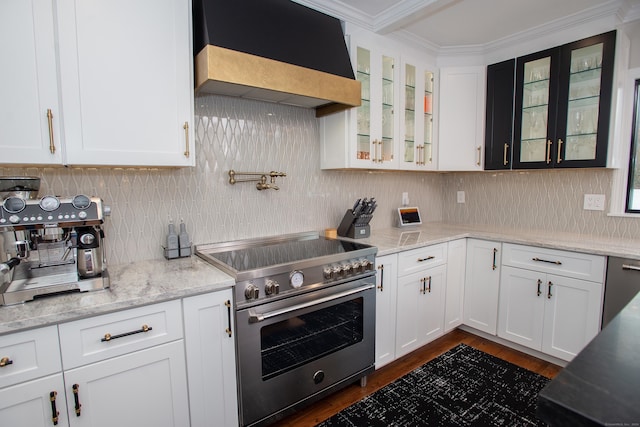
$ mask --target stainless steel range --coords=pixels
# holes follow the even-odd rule
[[[196,254],[236,278],[235,297],[235,314],[241,424],[245,426],[266,425],[291,413],[301,406],[312,402],[342,387],[359,380],[363,381],[374,370],[375,310],[375,247],[346,240],[326,238],[315,233],[302,233],[275,237],[196,246]]]

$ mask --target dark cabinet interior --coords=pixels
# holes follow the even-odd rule
[[[610,32],[489,66],[487,70],[487,99],[485,149],[485,169],[524,169],[578,167],[606,167],[616,31]]]

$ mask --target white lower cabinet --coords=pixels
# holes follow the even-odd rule
[[[66,405],[64,395],[64,385],[62,373],[53,375],[0,389],[0,419],[3,426],[49,427],[53,425],[68,426]]]
[[[605,257],[505,244],[500,291],[500,304],[498,328],[498,336],[508,340],[564,360],[570,361],[599,332],[602,304]],[[530,268],[521,268],[512,266],[530,265]],[[583,277],[592,279],[586,281]]]
[[[232,304],[232,289],[187,298],[183,300],[185,331],[185,342],[189,389],[189,402],[192,427],[209,426],[214,425],[224,427],[238,426],[238,414],[236,369]]]
[[[377,273],[376,282],[376,307],[375,366],[377,369],[396,359],[395,358],[396,316],[397,281],[397,253],[376,258],[376,269]]]
[[[497,242],[474,239],[469,238],[467,241],[466,266],[464,290],[464,309],[463,324],[492,335],[496,335],[497,329],[498,307],[501,264],[501,243]]]
[[[64,372],[69,423],[72,426],[111,427],[115,426],[122,427],[157,426],[176,427],[189,425],[188,399],[183,341],[179,340],[157,346],[70,370]]]
[[[69,424],[70,426],[113,427],[132,427],[147,426],[179,427],[189,425],[189,410],[181,306],[178,300],[88,318],[59,325],[59,330]]]
[[[466,239],[460,239],[454,241],[448,242],[447,261],[447,279],[445,296],[444,323],[444,332],[446,333],[458,327],[463,322],[464,288],[466,265]]]
[[[420,347],[442,335],[444,330],[444,302],[447,280],[447,243],[411,250],[399,254],[396,331],[396,357],[400,357]]]
[[[238,426],[238,416],[234,330],[232,311],[232,289],[205,294],[92,317],[58,325],[0,336],[0,425],[6,426],[135,427]]]
[[[26,426],[33,427],[58,425],[67,425],[67,413],[65,404],[64,387],[57,330],[56,325],[23,332],[0,336],[0,426]]]

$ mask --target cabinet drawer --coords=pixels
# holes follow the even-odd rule
[[[33,330],[0,336],[0,359],[6,360],[0,370],[0,388],[15,384],[61,371],[61,365],[58,338],[58,332],[56,326],[52,326]]]
[[[94,317],[59,325],[62,360],[65,370],[150,347],[182,338],[183,334],[181,305],[179,300],[167,302]]]
[[[502,264],[532,270],[585,280],[599,283],[603,283],[605,271],[605,257],[603,256],[557,250],[512,244],[503,244],[503,251]]]
[[[422,248],[415,249],[399,253],[398,260],[398,276],[402,276],[421,271],[428,268],[446,263],[447,259],[447,243],[443,243],[441,244],[433,245]]]

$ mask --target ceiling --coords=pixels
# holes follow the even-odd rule
[[[352,22],[372,31],[382,34],[397,32],[428,44],[443,48],[466,46],[487,45],[520,33],[558,21],[560,25],[568,20],[579,20],[589,15],[597,15],[604,10],[610,11],[623,6],[627,9],[638,9],[640,0],[293,0],[307,6],[346,21]]]

